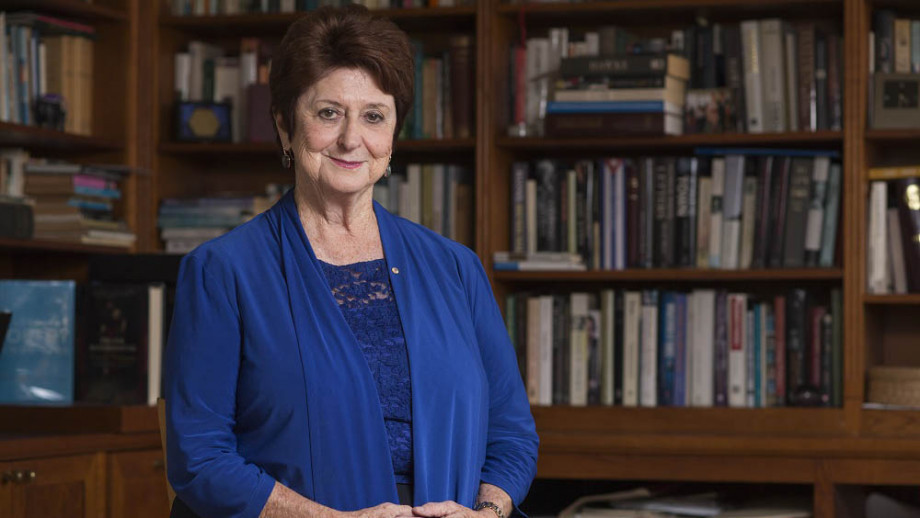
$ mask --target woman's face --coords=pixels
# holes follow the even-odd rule
[[[296,131],[288,145],[292,148],[298,182],[306,181],[318,188],[322,196],[349,195],[358,194],[372,188],[385,172],[391,152],[396,121],[396,113],[394,97],[380,90],[371,76],[361,69],[335,69],[304,92],[298,100],[296,112]],[[282,134],[282,144],[286,140]]]

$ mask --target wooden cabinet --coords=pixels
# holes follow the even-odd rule
[[[24,460],[0,463],[0,473],[3,479],[0,491],[0,510],[4,511],[1,515],[13,518],[47,518],[52,517],[101,518],[105,517],[105,473],[102,453],[82,455]]]
[[[169,508],[167,496],[163,456],[160,449],[149,449],[145,450],[118,452],[107,455],[108,489],[107,487],[108,518],[162,518],[169,515]]]

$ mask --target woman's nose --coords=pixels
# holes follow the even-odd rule
[[[359,146],[361,141],[360,128],[358,123],[348,118],[344,118],[338,140],[338,145],[344,149],[354,149]]]

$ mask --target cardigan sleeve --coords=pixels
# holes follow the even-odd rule
[[[183,259],[178,279],[176,300],[167,349],[165,388],[167,415],[167,463],[169,480],[180,499],[200,516],[258,517],[274,486],[274,479],[262,470],[239,455],[234,431],[236,391],[241,357],[241,326],[233,286],[233,275],[214,254],[199,250]]]
[[[526,393],[518,368],[515,352],[486,275],[477,257],[467,250],[472,258],[464,276],[469,293],[476,334],[489,386],[489,417],[486,458],[481,474],[481,481],[502,488],[517,506],[524,499],[536,474],[538,438]]]

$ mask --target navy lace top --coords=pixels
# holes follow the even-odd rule
[[[396,483],[412,483],[412,468],[411,389],[407,348],[394,296],[391,289],[384,259],[380,259],[340,266],[333,265],[320,261],[333,295],[363,352],[375,380],[385,423]]]

